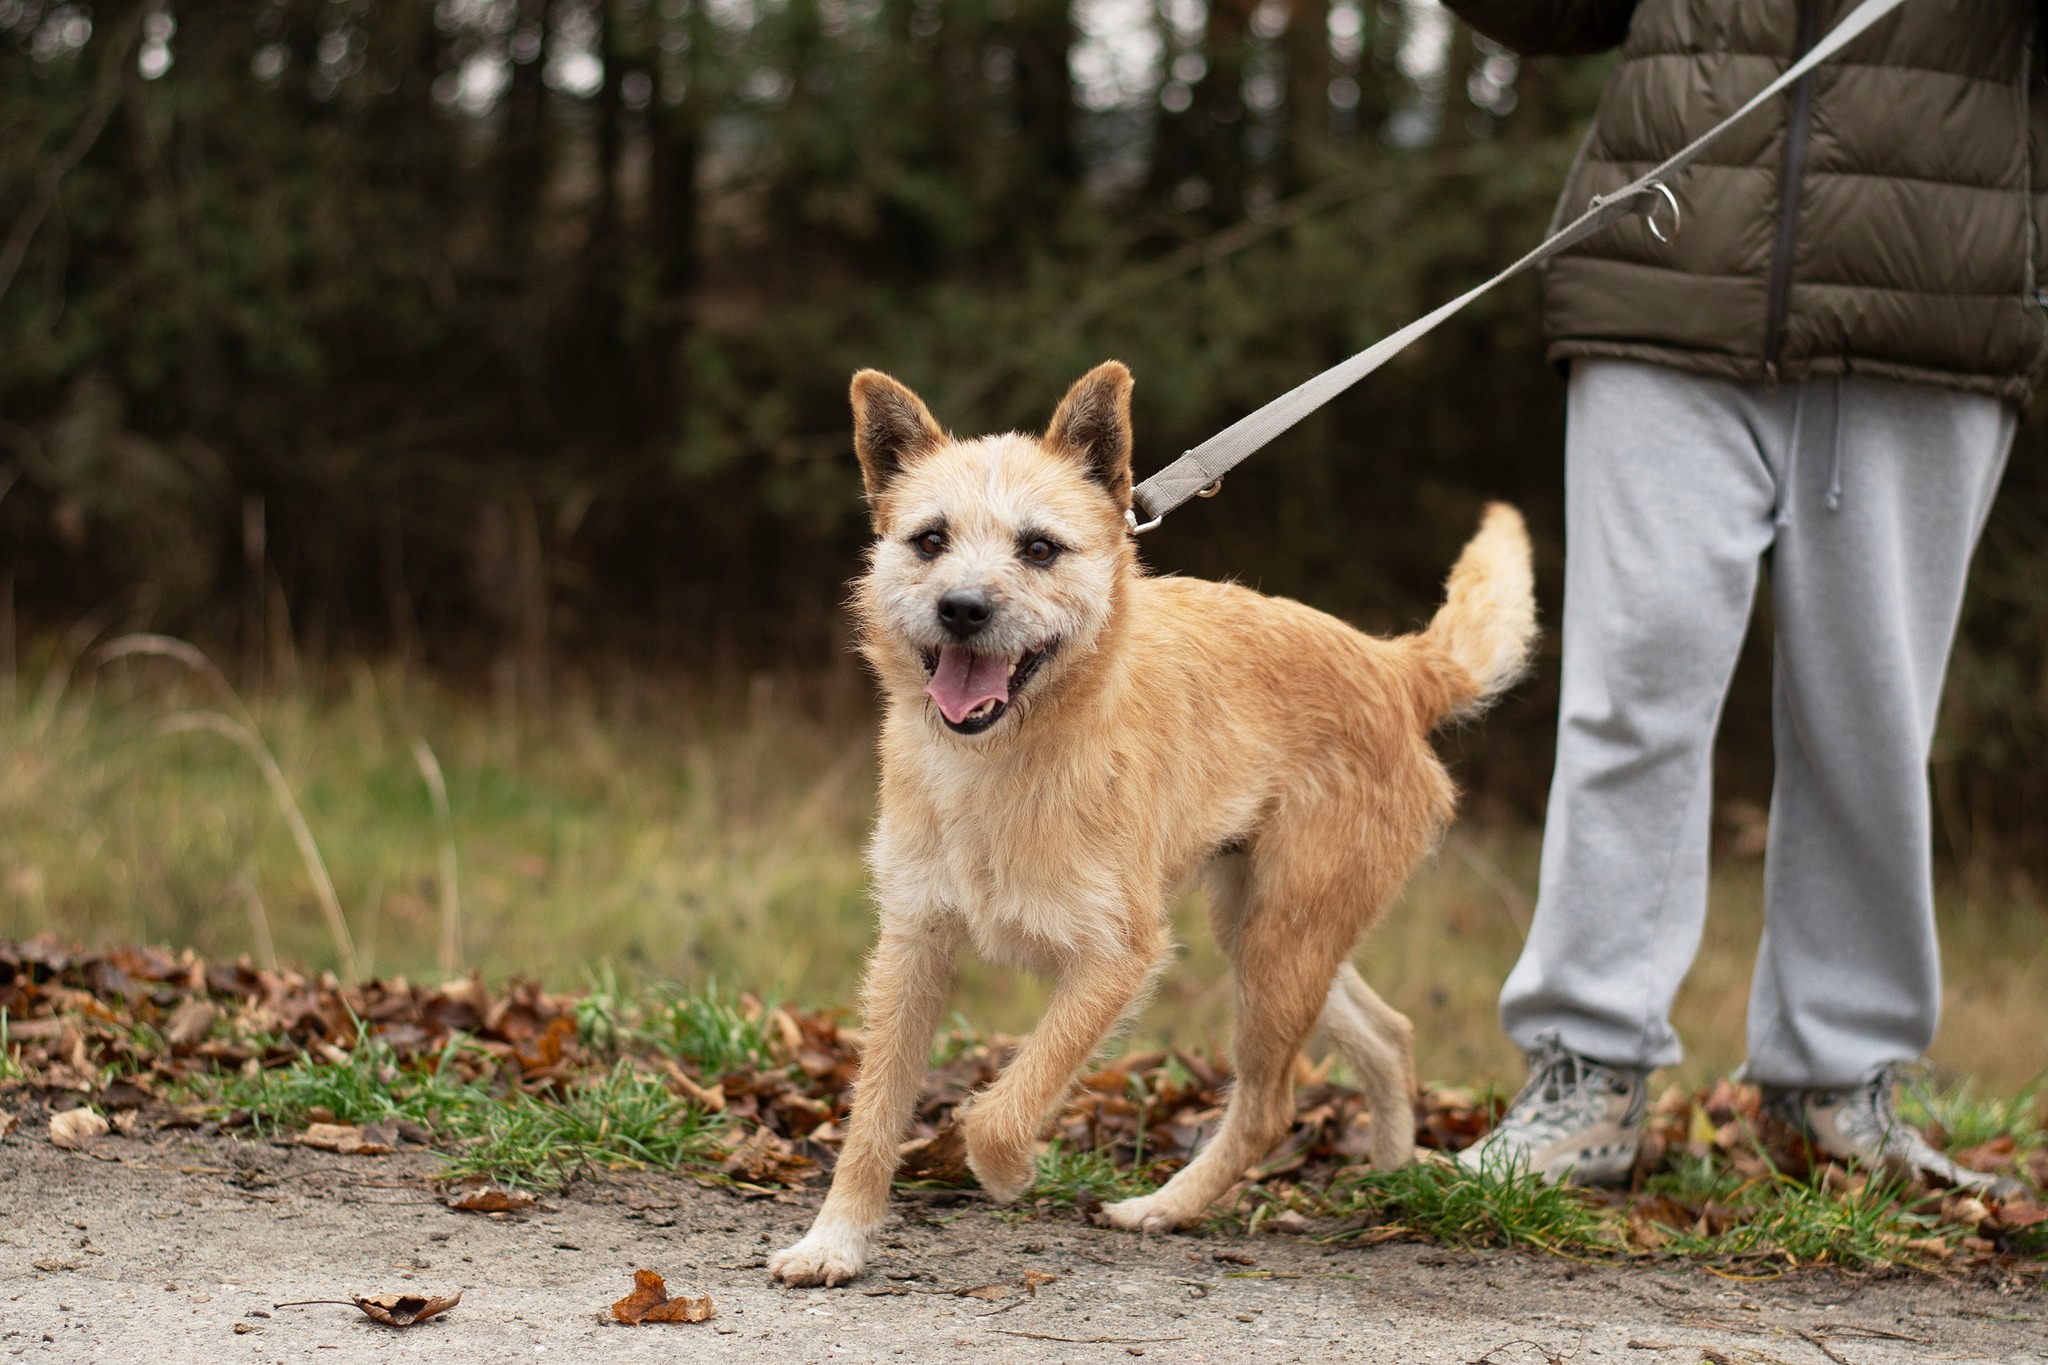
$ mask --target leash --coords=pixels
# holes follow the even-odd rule
[[[1227,472],[1313,412],[1323,406],[1475,300],[1524,270],[1542,263],[1626,217],[1641,216],[1658,241],[1671,240],[1657,220],[1659,206],[1669,206],[1673,235],[1680,227],[1679,204],[1667,181],[1685,168],[1729,128],[1791,86],[1902,4],[1904,0],[1865,0],[1829,34],[1737,110],[1668,159],[1612,195],[1596,197],[1584,213],[1490,279],[1259,408],[1181,456],[1137,486],[1126,519],[1132,534],[1144,534],[1192,497],[1213,497]]]

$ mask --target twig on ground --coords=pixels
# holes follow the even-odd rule
[[[1562,1365],[1563,1357],[1541,1343],[1525,1338],[1518,1338],[1499,1344],[1466,1364],[1469,1365],[1490,1365],[1492,1356],[1515,1345],[1528,1345],[1542,1354],[1549,1365]]]
[[[1852,1365],[1852,1363],[1832,1349],[1822,1337],[1811,1331],[1795,1327],[1790,1330],[1820,1351],[1837,1365]]]
[[[989,1329],[998,1334],[1022,1338],[1071,1344],[1161,1344],[1185,1340],[1185,1336],[1158,1337],[1154,1338],[1099,1336],[1081,1338],[1006,1329]]]

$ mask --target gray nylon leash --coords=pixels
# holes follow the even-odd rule
[[[1807,53],[1733,113],[1674,155],[1612,195],[1597,197],[1583,214],[1490,279],[1259,408],[1181,456],[1136,487],[1127,517],[1132,532],[1143,534],[1192,497],[1213,495],[1231,469],[1481,296],[1522,271],[1545,261],[1626,217],[1640,214],[1658,240],[1668,240],[1656,217],[1660,204],[1670,208],[1674,233],[1678,228],[1679,204],[1667,183],[1728,129],[1802,78],[1900,5],[1904,0],[1866,0]]]

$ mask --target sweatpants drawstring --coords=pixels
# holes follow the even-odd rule
[[[1842,479],[1844,444],[1843,433],[1843,405],[1842,392],[1846,376],[1836,375],[1834,385],[1834,420],[1832,462],[1830,483],[1825,498],[1826,509],[1831,513],[1839,511],[1843,498]]]

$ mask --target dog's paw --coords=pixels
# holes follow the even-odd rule
[[[1134,1198],[1102,1206],[1099,1219],[1108,1226],[1148,1234],[1163,1234],[1176,1231],[1183,1221],[1161,1203],[1157,1195]]]
[[[988,1130],[971,1111],[965,1121],[966,1163],[986,1193],[998,1204],[1010,1204],[1025,1195],[1035,1182],[1037,1173],[1035,1148],[1032,1142],[1012,1142],[989,1137]]]
[[[834,1287],[847,1283],[858,1276],[864,1267],[865,1253],[863,1239],[841,1231],[814,1227],[802,1240],[770,1257],[767,1267],[773,1279],[793,1287],[825,1286]]]

